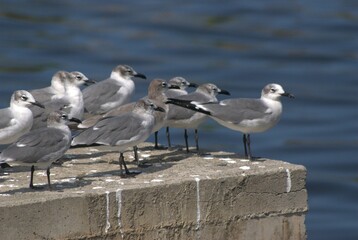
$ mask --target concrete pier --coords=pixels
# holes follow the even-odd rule
[[[30,172],[28,168],[16,167],[0,171],[0,225],[1,239],[151,239],[251,239],[279,239],[286,240],[306,239],[306,231],[304,222],[307,209],[307,192],[305,188],[306,170],[303,166],[295,165],[280,161],[265,159],[250,161],[240,158],[237,154],[224,152],[206,152],[200,156],[194,153],[187,154],[180,149],[152,151],[152,144],[147,143],[140,146],[140,156],[147,167],[137,168],[133,161],[133,153],[129,150],[125,155],[129,168],[144,172],[131,178],[119,178],[118,153],[115,148],[101,146],[84,148],[71,149],[62,161],[51,169],[53,191],[48,190],[46,184],[46,175],[44,171],[35,171],[34,185],[44,185],[44,190],[36,191],[28,189]]]

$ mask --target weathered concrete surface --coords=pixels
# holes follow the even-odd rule
[[[307,209],[307,193],[305,187],[306,171],[304,167],[284,162],[264,159],[252,162],[239,158],[235,153],[213,152],[199,157],[195,153],[187,154],[179,149],[152,151],[147,143],[141,146],[141,156],[152,165],[141,169],[143,173],[132,178],[123,179],[119,177],[118,154],[113,147],[93,147],[70,150],[61,165],[56,165],[52,168],[51,173],[54,190],[33,191],[28,189],[30,170],[20,167],[0,171],[0,225],[1,239],[283,239],[306,239],[306,232],[304,222]],[[34,184],[46,186],[45,171],[36,171]],[[129,151],[125,156],[131,161],[133,153]],[[137,169],[135,165],[127,164],[131,167]]]

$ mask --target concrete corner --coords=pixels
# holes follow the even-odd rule
[[[34,191],[28,189],[29,169],[18,167],[0,172],[0,232],[5,233],[0,239],[171,239],[279,239],[286,240],[306,239],[306,231],[304,222],[307,209],[307,192],[305,188],[306,171],[304,167],[280,161],[262,159],[253,162],[242,159],[235,154],[223,152],[212,152],[199,156],[194,153],[187,154],[180,149],[152,151],[151,144],[142,144],[140,148],[140,156],[148,167],[138,168],[132,163],[133,155],[131,151],[125,154],[129,166],[144,173],[131,178],[119,178],[118,154],[113,147],[94,147],[71,149],[60,165],[55,165],[51,170],[54,191]],[[34,182],[46,186],[46,178],[42,171],[37,171]]]

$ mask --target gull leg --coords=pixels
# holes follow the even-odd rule
[[[133,149],[135,161],[136,161],[138,167],[140,165],[139,161],[138,152],[138,147],[136,146],[134,146]]]
[[[184,129],[184,136],[185,140],[186,148],[187,153],[189,153],[188,138],[187,129]]]
[[[251,145],[250,147],[251,142],[250,138],[250,134],[247,134],[247,140],[248,154],[248,159],[252,160],[251,149]]]
[[[28,186],[32,189],[36,188],[33,186],[33,177],[35,169],[33,164],[31,167],[30,185]]]
[[[247,147],[247,143],[246,134],[243,134],[243,138],[244,148],[245,154],[245,158],[248,158]]]
[[[50,167],[48,167],[46,171],[48,184],[50,190],[52,190],[52,187],[50,181]]]
[[[171,146],[170,136],[169,127],[166,127],[166,135],[168,144],[168,148],[172,147]]]
[[[158,131],[156,131],[155,134],[155,144],[154,149],[159,149],[158,142]]]
[[[123,171],[123,161],[124,157],[122,152],[120,152],[119,160],[120,170],[120,176],[123,177],[124,176]]]
[[[128,169],[124,160],[124,156],[122,159],[123,165],[124,166],[126,175],[132,174],[131,173]]]
[[[134,175],[139,174],[142,172],[140,171],[129,171],[129,169],[128,169],[124,160],[124,155],[121,151],[119,159],[120,169],[120,176],[123,177],[123,178],[128,176],[129,175]],[[123,170],[123,166],[124,168],[124,173]]]
[[[199,152],[199,147],[198,138],[199,140],[198,135],[198,129],[195,129],[195,139],[197,152]]]

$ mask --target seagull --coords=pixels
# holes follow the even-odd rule
[[[155,144],[154,148],[157,149],[159,148],[158,143],[157,131],[164,126],[166,114],[169,106],[164,103],[167,99],[164,92],[173,88],[179,88],[169,84],[165,81],[161,79],[153,79],[149,85],[148,90],[148,95],[142,98],[143,100],[148,99],[154,102],[158,106],[164,109],[166,112],[156,111],[154,113],[155,123],[152,130],[152,133],[155,133]],[[91,127],[99,121],[100,119],[108,117],[118,116],[122,114],[127,113],[133,110],[137,102],[131,102],[113,109],[106,113],[102,115],[95,115],[89,118],[84,120],[82,124],[79,125],[80,128],[87,128]],[[138,149],[137,145],[133,147],[135,159],[139,167]]]
[[[133,77],[137,77],[141,78],[146,79],[146,76],[140,73],[137,73],[132,67],[125,65],[119,65],[113,69],[111,74],[109,78],[105,80],[101,81],[94,85],[88,87],[83,90],[83,95],[85,106],[85,110],[91,114],[103,114],[117,107],[129,102],[132,95],[135,89],[134,82],[130,79]]]
[[[33,95],[38,100],[45,105],[45,110],[41,110],[33,108],[31,108],[34,116],[34,123],[32,129],[46,127],[46,124],[48,116],[51,112],[59,110],[64,110],[69,114],[70,118],[83,119],[84,106],[83,97],[80,86],[90,84],[95,82],[87,78],[83,73],[75,71],[75,72],[58,71],[52,78],[50,86],[45,88],[37,89],[30,91]]]
[[[179,76],[171,79],[167,82],[172,86],[176,86],[179,88],[177,89],[173,89],[175,88],[169,89],[165,92],[165,94],[167,98],[174,98],[181,95],[185,95],[189,93],[186,90],[187,87],[192,87],[197,88],[198,86],[197,84],[188,82],[185,78]],[[167,126],[166,129],[166,134],[168,143],[168,147],[171,147],[170,134],[169,130],[169,126]],[[173,105],[169,105],[169,109],[171,106]]]
[[[31,106],[36,106],[44,109],[44,106],[35,100],[35,99],[28,91],[22,90],[18,90],[13,93],[11,97],[10,106],[7,108],[0,109],[0,145],[10,144],[16,141],[19,137],[28,132],[29,132],[33,124],[33,116],[32,111],[28,108]]]
[[[118,146],[120,154],[119,158],[120,174],[122,177],[131,174],[125,163],[123,153],[128,147],[133,147],[145,141],[150,135],[155,124],[154,111],[164,112],[165,110],[157,105],[149,99],[139,99],[136,103],[132,111],[121,114],[117,116],[107,117],[101,119],[92,127],[85,130],[75,137],[72,142],[72,146],[81,145],[90,145],[95,143],[100,144],[114,146]],[[122,171],[124,166],[125,172]]]
[[[179,128],[184,128],[184,134],[186,146],[186,151],[189,152],[188,140],[187,129],[191,128],[195,129],[195,134],[196,148],[199,152],[198,135],[198,131],[197,129],[200,124],[206,120],[206,115],[204,114],[187,109],[173,106],[174,107],[170,107],[167,116],[166,125],[170,127]],[[199,102],[216,102],[218,101],[216,97],[218,94],[231,95],[228,91],[220,89],[215,85],[211,83],[207,83],[199,86],[196,91],[188,94],[175,97],[175,99],[182,100],[191,100]]]
[[[172,85],[161,79],[154,79],[150,84],[148,88],[148,94],[146,98],[150,99],[158,106],[159,106],[164,109],[164,112],[156,112],[154,113],[155,119],[155,124],[153,128],[152,133],[154,133],[155,137],[155,142],[154,149],[159,149],[158,140],[158,132],[165,124],[167,115],[169,108],[169,106],[165,104],[165,103],[167,99],[165,92],[170,89],[178,89],[179,87]]]
[[[65,89],[64,82],[66,78],[69,78],[69,73],[65,71],[57,71],[52,77],[51,81],[51,85],[48,87],[37,89],[30,91],[33,96],[41,102],[45,103],[51,100],[57,99],[61,98],[64,94],[65,93]]]
[[[263,132],[268,130],[274,126],[279,122],[282,112],[282,106],[280,98],[283,96],[285,97],[294,98],[292,94],[285,92],[281,85],[273,83],[267,85],[262,89],[261,98],[257,99],[244,98],[232,99],[228,99],[213,103],[214,102],[195,101],[179,99],[168,99],[167,103],[169,103],[184,107],[205,114],[209,116],[220,124],[230,129],[244,133],[243,134],[243,140],[245,153],[245,157],[251,160],[252,158],[250,143],[250,134],[252,133]]]
[[[51,190],[50,175],[50,167],[52,163],[62,157],[69,148],[71,141],[71,134],[70,130],[66,124],[69,121],[81,122],[76,118],[68,119],[68,114],[62,110],[50,113],[47,122],[47,127],[36,129],[29,132],[20,137],[17,141],[8,146],[0,155],[0,164],[9,163],[13,163],[25,166],[31,166],[31,175],[29,188],[33,189],[37,188],[33,184],[33,176],[35,169],[46,169],[48,185]]]
[[[83,95],[81,90],[80,87],[84,85],[87,86],[97,83],[93,80],[88,78],[82,73],[77,71],[72,71],[74,72],[70,72],[71,76],[65,83],[66,95],[65,99],[66,98],[69,103],[65,108],[68,113],[70,118],[76,118],[81,120],[83,119],[84,109],[84,104]]]
[[[177,86],[177,88],[173,88],[169,89],[165,92],[165,95],[169,98],[173,98],[177,96],[188,94],[189,93],[185,90],[189,87],[197,88],[198,86],[197,84],[189,82],[185,78],[181,77],[178,76],[178,77],[171,78],[168,82],[171,86]]]

